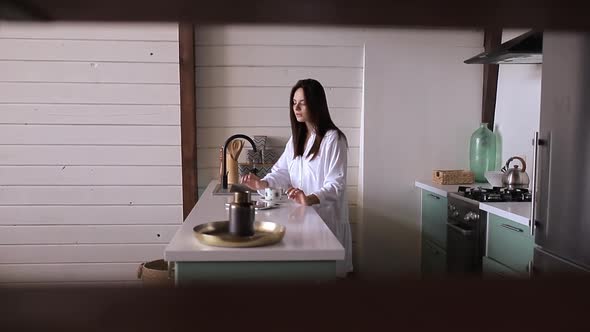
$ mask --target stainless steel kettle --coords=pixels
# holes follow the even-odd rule
[[[526,163],[524,159],[520,157],[515,156],[508,159],[505,166],[501,169],[504,173],[502,177],[502,181],[504,185],[511,189],[516,188],[528,189],[530,181],[528,174],[526,172]],[[520,161],[522,165],[522,169],[520,169],[518,165],[514,165],[514,167],[510,168],[510,163],[515,159]]]

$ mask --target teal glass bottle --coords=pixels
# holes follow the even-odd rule
[[[470,169],[474,174],[476,182],[488,182],[485,178],[485,172],[494,170],[496,162],[496,138],[493,132],[488,128],[487,123],[481,123],[479,128],[473,132],[470,141]]]

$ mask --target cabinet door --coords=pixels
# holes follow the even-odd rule
[[[446,251],[435,244],[427,240],[422,239],[422,251],[421,268],[423,277],[436,276],[443,276],[446,272]]]
[[[526,278],[526,275],[520,274],[488,257],[482,257],[482,263],[483,277],[486,279],[515,279]]]
[[[433,242],[440,247],[444,249],[446,248],[446,234],[447,212],[447,198],[424,190],[422,190],[422,236],[427,240]]]
[[[529,231],[529,227],[498,216],[493,214],[489,214],[488,231],[488,245],[487,256],[513,270],[519,273],[527,274],[529,263],[532,259],[534,244],[534,240]]]

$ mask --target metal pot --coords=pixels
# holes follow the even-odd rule
[[[528,174],[526,172],[526,163],[524,159],[520,157],[515,156],[508,159],[505,166],[501,169],[505,172],[502,177],[503,184],[509,188],[517,188],[528,189],[530,181]],[[514,167],[510,168],[510,163],[515,159],[519,160],[523,166],[521,170],[518,165],[514,165]]]

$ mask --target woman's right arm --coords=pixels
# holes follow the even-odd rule
[[[252,189],[261,191],[268,187],[279,188],[286,188],[290,187],[290,177],[288,169],[289,161],[292,155],[292,151],[291,138],[285,148],[283,153],[271,169],[271,172],[261,179],[255,175],[249,174],[242,177],[241,182]]]

